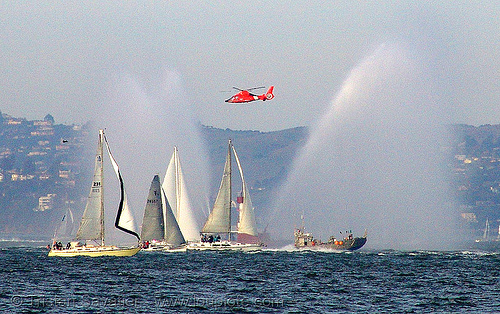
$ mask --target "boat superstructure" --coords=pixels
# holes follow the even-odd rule
[[[317,249],[347,250],[351,251],[359,249],[364,246],[367,240],[367,232],[361,237],[353,237],[352,232],[346,232],[346,235],[344,237],[338,238],[331,236],[327,242],[323,242],[315,238],[311,233],[307,233],[303,227],[295,229],[294,234],[294,246],[299,249],[308,249],[312,250]]]

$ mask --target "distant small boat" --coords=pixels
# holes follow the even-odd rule
[[[251,201],[249,191],[244,178],[239,158],[231,141],[229,139],[228,151],[226,158],[221,184],[212,210],[204,226],[201,231],[201,241],[190,243],[187,247],[188,250],[200,250],[198,251],[213,250],[217,251],[222,250],[250,251],[259,250],[263,247],[257,232],[254,210]],[[232,189],[231,164],[232,154],[237,163],[241,178],[242,184],[242,190],[240,195],[237,199],[239,213],[237,231],[233,232],[231,229],[231,193]],[[231,237],[233,233],[237,233],[237,238],[234,242]]]
[[[495,236],[490,236],[490,232],[491,232],[490,226],[489,219],[486,219],[486,221],[485,228],[483,233],[483,237],[475,240],[473,245],[474,249],[476,249],[486,251],[500,251],[500,226],[499,224],[498,230],[498,234]]]
[[[119,170],[118,165],[112,155],[103,130],[99,130],[99,135],[97,152],[95,158],[95,166],[93,180],[85,209],[75,240],[64,247],[59,241],[54,243],[47,256],[73,257],[74,256],[89,256],[93,257],[102,256],[131,256],[135,254],[140,250],[139,246],[126,248],[107,245],[104,244],[104,206],[103,183],[103,145],[106,143],[108,154],[120,184],[120,201],[115,222],[115,228],[139,238],[131,212],[128,206],[127,197],[124,189],[123,180]],[[94,240],[93,244],[86,243]]]
[[[70,207],[68,207],[64,215],[63,216],[59,225],[56,229],[54,233],[53,241],[56,241],[56,239],[67,240],[71,239],[75,236],[73,231],[74,227],[74,218],[73,213]]]
[[[363,237],[353,237],[352,232],[347,232],[343,237],[338,239],[332,235],[327,242],[323,242],[319,240],[315,239],[311,233],[306,233],[303,225],[301,228],[297,228],[294,232],[294,246],[299,249],[318,250],[322,249],[337,250],[344,250],[353,251],[359,249],[364,246],[367,240],[367,234],[366,229]]]

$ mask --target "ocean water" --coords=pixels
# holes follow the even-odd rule
[[[47,257],[47,250],[39,247],[2,247],[0,251],[0,312],[56,313],[114,313],[118,312],[137,313],[340,313],[455,313],[459,312],[478,313],[500,313],[500,253],[462,252],[439,252],[425,251],[409,252],[391,251],[315,252],[284,250],[271,250],[254,253],[228,252],[140,253],[133,257],[75,258]]]

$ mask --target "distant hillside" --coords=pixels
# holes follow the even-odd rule
[[[95,143],[89,136],[89,126],[55,124],[52,117],[48,115],[42,120],[29,121],[23,118],[17,118],[0,113],[0,236],[12,234],[34,234],[42,236],[51,236],[54,224],[61,219],[62,212],[70,203],[73,208],[83,208],[86,200],[90,165],[82,161],[91,159]],[[285,181],[295,158],[308,139],[308,127],[299,127],[271,132],[241,131],[202,126],[202,136],[209,155],[211,193],[209,197],[214,198],[219,185],[226,154],[228,139],[232,140],[240,158],[246,180],[249,186],[259,229],[263,228],[268,222],[269,215],[280,188]],[[443,151],[449,152],[448,168],[451,187],[457,202],[457,211],[478,236],[487,218],[497,231],[500,220],[500,125],[473,126],[461,124],[449,125],[453,140],[450,147],[443,147]]]
[[[59,221],[69,204],[74,208],[83,208],[86,200],[89,174],[92,170],[84,159],[89,161],[94,143],[88,141],[88,126],[64,125],[54,124],[53,118],[49,115],[43,120],[30,121],[0,113],[0,239],[4,235],[28,235],[51,236],[53,232],[53,225]],[[241,131],[225,130],[202,126],[202,133],[209,154],[211,170],[212,197],[214,197],[219,184],[226,153],[228,139],[232,139],[237,150],[243,167],[246,180],[251,190],[251,195],[259,220],[264,216],[259,214],[268,212],[272,197],[285,178],[294,156],[307,138],[307,129],[302,127],[273,132]],[[42,206],[41,199],[46,199]]]
[[[308,129],[304,127],[295,128],[273,132],[243,131],[226,130],[209,127],[203,127],[203,133],[204,139],[209,151],[212,174],[212,194],[216,194],[227,148],[227,139],[232,139],[241,160],[245,177],[252,190],[251,194],[260,228],[264,227],[268,221],[268,214],[279,190],[292,166],[293,161],[301,147],[306,143],[308,136]],[[482,229],[486,220],[493,221],[492,228],[498,230],[498,222],[500,222],[500,125],[489,125],[473,126],[461,124],[449,125],[450,131],[453,137],[449,153],[449,171],[451,188],[457,201],[457,214],[460,213],[477,235],[482,234]]]
[[[500,157],[500,125],[488,125],[474,126],[462,124],[451,125],[452,134],[455,136],[455,141],[453,145],[457,152],[463,154],[473,156],[491,156]]]

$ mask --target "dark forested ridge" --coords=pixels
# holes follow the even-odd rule
[[[89,125],[68,125],[56,124],[52,116],[48,115],[41,120],[28,120],[0,114],[0,238],[15,235],[32,235],[51,236],[54,226],[68,206],[83,210],[87,194],[88,179],[92,166],[85,162],[91,158],[93,150]],[[449,152],[448,167],[451,188],[457,201],[456,212],[478,235],[487,218],[492,224],[492,229],[497,228],[500,217],[500,125],[490,125],[474,126],[458,124],[449,126],[454,139],[443,151]],[[263,227],[272,203],[292,166],[295,157],[308,139],[308,128],[300,127],[271,132],[241,131],[201,126],[201,132],[208,151],[212,179],[221,177],[228,139],[232,140],[242,163],[246,181],[249,185],[259,225]],[[217,179],[212,188],[216,189],[219,183]]]

